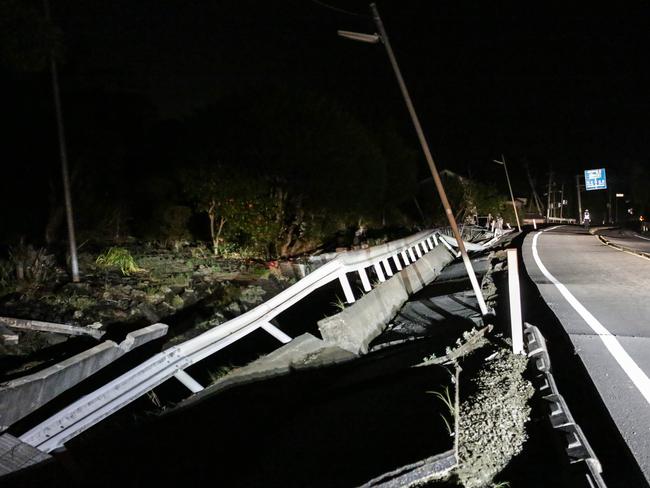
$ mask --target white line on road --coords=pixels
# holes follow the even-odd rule
[[[650,242],[650,238],[646,237],[636,234],[634,234],[636,238],[637,237],[645,240],[649,240]]]
[[[563,296],[602,341],[605,346],[649,404],[650,404],[650,379],[628,354],[614,336],[581,304],[570,291],[549,272],[540,259],[537,249],[537,241],[539,236],[543,231],[535,233],[532,244],[532,251],[534,259],[537,265],[546,278],[553,283]]]

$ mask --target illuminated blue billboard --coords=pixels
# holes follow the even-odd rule
[[[584,170],[585,187],[587,191],[594,190],[598,190],[607,189],[606,174],[605,168],[598,169]]]

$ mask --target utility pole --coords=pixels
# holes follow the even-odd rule
[[[469,258],[451,208],[443,185],[425,137],[420,123],[390,44],[387,34],[377,8],[376,4],[372,3],[370,6],[376,26],[379,31],[380,37],[386,49],[391,64],[411,118],[431,172],[453,234],[456,240],[469,278],[476,296],[481,312],[483,316],[487,315],[488,311],[470,259]]]
[[[57,65],[52,50],[50,50],[50,63],[54,102],[56,115],[62,174],[66,216],[71,264],[71,268],[72,282],[80,282],[78,263],[74,223],[72,201],[70,191],[70,187],[66,144],[58,78],[58,72]],[[50,10],[48,0],[44,0],[45,15],[46,19],[50,20]]]
[[[560,195],[561,193],[560,206],[560,219],[564,218],[563,217],[564,198],[564,181],[561,186],[561,190]]]
[[[503,165],[505,171],[507,182],[509,189],[513,206],[513,208],[516,218],[517,223],[518,231],[521,232],[521,227],[517,207],[515,201],[513,192],[508,173],[506,161],[504,156],[502,153],[502,161],[493,160],[495,163]]]
[[[578,218],[577,222],[582,225],[582,215],[581,198],[580,177],[579,173],[576,177],[577,196],[578,208]]]
[[[547,219],[547,223],[549,223],[550,216],[551,202],[551,192],[552,176],[553,174],[551,170],[549,173],[549,178],[547,194],[547,209],[546,213]]]
[[[612,208],[611,201],[611,190],[609,187],[607,190],[608,201],[607,205],[608,211],[608,222],[610,225],[613,221],[612,219],[612,215],[611,206]]]

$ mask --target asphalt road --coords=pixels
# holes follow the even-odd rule
[[[650,237],[642,235],[631,230],[623,229],[612,229],[599,232],[599,233],[604,239],[613,244],[629,250],[646,253],[650,253]]]
[[[566,330],[577,354],[583,362],[614,421],[648,481],[650,480],[650,365],[650,260],[634,254],[622,252],[604,244],[595,236],[576,226],[557,226],[528,234],[524,242],[522,252],[527,271],[543,297]],[[633,236],[622,235],[613,238],[643,245],[644,241]]]

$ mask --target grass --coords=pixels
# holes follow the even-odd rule
[[[433,391],[427,392],[434,394],[446,407],[448,411],[448,415],[450,416],[452,421],[454,421],[456,417],[456,411],[454,403],[450,396],[449,387],[445,386],[442,391]],[[450,436],[454,436],[454,429],[452,429],[450,422],[445,415],[446,414],[441,413],[440,415],[444,422],[448,432]]]
[[[226,364],[228,365],[221,366],[214,370],[208,373],[210,380],[210,384],[214,384],[220,379],[225,376],[235,368],[232,364]]]
[[[335,301],[329,304],[336,308],[339,312],[343,311],[347,306],[348,304],[339,297],[337,295]]]
[[[145,270],[139,267],[130,253],[127,249],[119,247],[111,247],[106,252],[99,255],[95,261],[98,266],[105,268],[118,268],[124,276],[128,276],[133,273]]]

